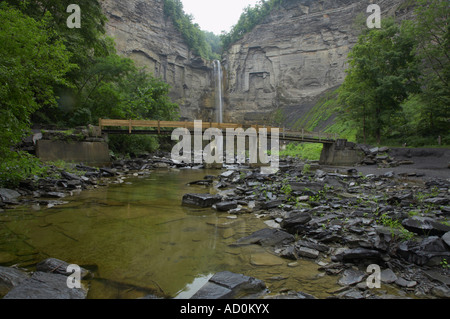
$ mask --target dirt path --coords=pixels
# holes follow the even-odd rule
[[[370,166],[355,166],[357,170],[365,175],[371,174],[382,175],[388,172],[394,172],[396,176],[403,174],[417,174],[411,177],[420,177],[427,180],[432,179],[442,179],[446,180],[450,179],[450,170],[449,166],[450,162],[450,148],[394,148],[390,150],[389,155],[395,159],[404,160],[410,160],[414,162],[414,164],[408,165],[403,165],[396,167],[380,168],[376,165]]]

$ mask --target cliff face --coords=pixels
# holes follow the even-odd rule
[[[321,96],[339,86],[344,80],[348,53],[357,40],[359,32],[354,23],[359,15],[365,20],[368,16],[367,7],[373,2],[381,6],[383,18],[394,15],[403,16],[408,13],[398,8],[405,0],[286,0],[280,8],[275,10],[264,21],[231,47],[223,56],[225,122],[250,122],[279,125],[270,120],[278,112],[282,113],[288,126],[308,112]],[[181,34],[177,31],[170,18],[164,16],[164,0],[102,0],[104,11],[109,20],[106,27],[109,35],[115,38],[118,52],[135,60],[139,66],[144,66],[156,76],[163,79],[172,86],[171,99],[180,105],[181,119],[201,119],[205,121],[214,120],[215,102],[213,61],[205,61],[191,53]]]
[[[107,34],[115,39],[118,53],[131,58],[140,66],[144,66],[157,77],[161,78],[172,87],[170,94],[172,100],[180,105],[181,119],[206,119],[213,118],[214,106],[214,90],[213,67],[212,62],[204,60],[192,54],[184,40],[169,18],[165,17],[163,0],[102,0],[103,10],[109,21],[106,26]]]
[[[370,13],[366,13],[368,5],[374,1],[346,0],[289,0],[276,10],[261,24],[257,26],[229,49],[224,55],[223,63],[227,75],[226,102],[227,118],[232,121],[242,119],[254,122],[273,124],[273,113],[279,109],[284,115],[286,125],[292,124],[314,105],[320,96],[342,84],[344,80],[348,53],[357,40],[359,32],[354,23],[358,15],[366,20]],[[402,14],[398,9],[403,0],[379,0],[374,2],[381,7],[383,18],[389,15]]]

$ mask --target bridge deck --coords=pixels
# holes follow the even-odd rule
[[[189,130],[193,130],[199,124],[194,122],[160,121],[130,120],[118,120],[100,119],[99,124],[101,131],[110,134],[125,134],[148,135],[171,135],[173,130],[169,129],[181,128],[185,128]],[[267,134],[270,138],[272,130],[277,129],[279,130],[279,136],[280,140],[289,141],[293,141],[313,143],[332,144],[338,139],[337,135],[321,132],[311,132],[303,130],[298,132],[286,130],[281,128],[271,127],[258,125],[225,123],[202,122],[202,132],[210,128],[217,128],[222,130],[243,128],[245,131],[249,128],[254,128],[257,132],[263,128],[267,129]],[[112,129],[105,129],[105,127],[115,127]],[[120,129],[125,127],[128,129]]]

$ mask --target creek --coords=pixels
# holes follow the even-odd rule
[[[272,293],[289,290],[302,291],[323,299],[330,296],[329,292],[337,289],[336,279],[318,271],[319,266],[314,261],[300,260],[295,262],[277,257],[261,246],[253,245],[238,247],[229,247],[237,240],[267,226],[254,214],[232,215],[211,209],[200,209],[181,206],[182,196],[187,193],[209,193],[211,188],[197,185],[189,186],[189,182],[203,179],[207,175],[217,175],[218,171],[189,169],[185,170],[155,170],[148,175],[126,178],[123,183],[85,191],[71,197],[63,198],[66,204],[53,207],[20,207],[0,214],[0,255],[9,256],[8,265],[16,265],[29,269],[42,260],[51,257],[82,266],[94,272],[94,278],[89,281],[89,299],[138,298],[151,294],[173,298],[189,298],[215,273],[226,270],[255,277],[264,281]]]

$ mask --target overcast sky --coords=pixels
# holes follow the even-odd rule
[[[194,23],[198,23],[202,30],[213,32],[218,35],[223,31],[230,31],[231,27],[236,24],[244,8],[250,5],[254,6],[260,0],[182,0],[185,12],[194,16]]]

